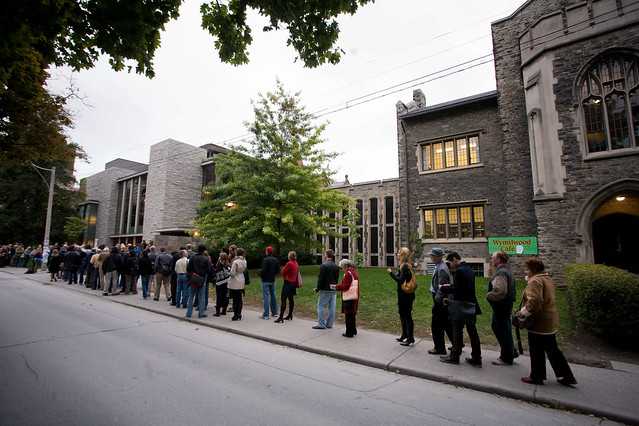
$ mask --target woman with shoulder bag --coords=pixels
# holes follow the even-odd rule
[[[215,271],[216,305],[216,311],[214,316],[218,317],[221,315],[226,315],[227,308],[229,303],[228,292],[228,284],[230,276],[230,267],[228,254],[224,252],[221,252],[214,270]]]
[[[559,383],[566,386],[574,386],[577,382],[563,354],[557,345],[556,335],[559,324],[559,318],[555,300],[555,285],[548,274],[544,272],[544,264],[537,258],[526,261],[527,282],[522,301],[523,306],[516,314],[520,324],[528,324],[528,337],[531,368],[530,375],[521,379],[524,383],[542,385],[546,377],[546,363],[545,359],[547,355]]]
[[[343,334],[344,337],[351,338],[357,335],[356,322],[356,317],[360,293],[359,290],[359,277],[353,262],[347,259],[343,259],[339,262],[339,266],[344,272],[343,278],[340,284],[336,285],[336,290],[342,292],[342,311],[345,315],[346,330]]]
[[[291,250],[288,254],[288,261],[282,270],[281,274],[284,281],[281,292],[281,301],[280,314],[277,320],[273,321],[276,323],[282,323],[286,320],[293,320],[294,302],[294,297],[296,294],[296,289],[301,286],[300,279],[299,266],[296,259],[296,252]],[[284,314],[288,300],[289,308],[288,315],[284,318]]]
[[[415,279],[411,263],[412,262],[410,249],[403,247],[398,251],[399,268],[397,273],[393,273],[390,267],[387,270],[391,277],[397,284],[398,311],[400,319],[402,330],[401,336],[396,339],[403,346],[409,346],[415,342],[414,335],[414,323],[412,317],[412,311],[415,298]]]
[[[233,302],[233,308],[234,316],[232,317],[232,321],[237,321],[242,319],[243,296],[245,285],[245,280],[244,273],[247,268],[247,264],[244,255],[245,253],[243,248],[237,248],[236,255],[232,262],[230,272],[230,278],[228,284],[230,295]]]

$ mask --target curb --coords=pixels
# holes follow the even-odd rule
[[[204,322],[195,318],[188,318],[167,312],[130,303],[112,298],[107,298],[111,302],[119,304],[183,321],[218,330],[274,344],[362,365],[398,374],[420,378],[436,382],[469,389],[489,394],[501,396],[526,402],[545,405],[556,409],[573,411],[583,414],[596,416],[630,425],[639,425],[639,418],[630,416],[610,410],[594,407],[576,402],[563,402],[551,397],[537,396],[536,387],[532,389],[532,395],[528,393],[475,382],[468,381],[450,376],[440,375],[418,370],[393,366],[393,361],[387,364],[338,352],[310,347],[296,343],[232,328],[224,325]],[[99,294],[89,293],[73,288],[58,287],[63,289],[101,298]],[[25,279],[45,285],[49,284],[28,276]],[[21,276],[7,271],[0,271],[16,276]]]

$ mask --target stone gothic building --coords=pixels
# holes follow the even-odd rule
[[[426,249],[436,245],[459,251],[475,264],[488,260],[487,236],[538,236],[539,253],[552,273],[560,278],[565,265],[572,262],[603,263],[639,272],[639,92],[639,6],[633,0],[528,0],[511,15],[492,23],[492,32],[497,91],[427,107],[423,94],[417,91],[409,104],[397,103],[401,244],[407,244],[412,233],[417,234]]]

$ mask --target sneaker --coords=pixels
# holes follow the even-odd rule
[[[573,377],[569,378],[559,378],[558,377],[557,382],[563,385],[568,387],[572,387],[577,384],[577,382],[575,378]]]
[[[499,359],[492,361],[492,364],[496,366],[512,366],[513,364],[513,362],[512,361],[508,362],[501,359],[502,358],[497,358]]]
[[[312,329],[321,330],[326,329],[326,327],[318,325],[316,325],[312,327]]]

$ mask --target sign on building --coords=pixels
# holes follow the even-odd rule
[[[509,255],[538,255],[538,251],[537,236],[515,236],[511,237],[488,237],[488,248],[490,255],[498,251],[502,251]]]

